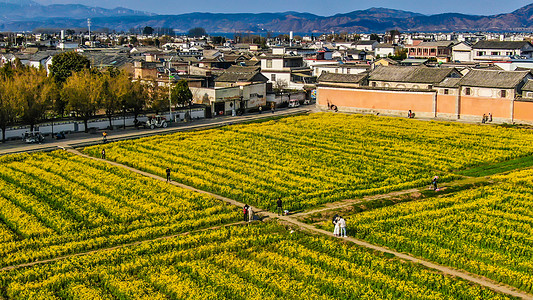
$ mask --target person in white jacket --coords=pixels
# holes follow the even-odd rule
[[[340,230],[339,222],[339,218],[337,218],[339,217],[335,218],[333,222],[334,226],[334,230],[333,232],[334,236],[339,236]]]
[[[340,229],[340,235],[338,236],[346,237],[346,222],[344,218],[340,217],[337,223],[339,225]]]

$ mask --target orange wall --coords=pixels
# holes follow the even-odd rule
[[[318,87],[318,95],[319,105],[327,105],[327,101],[334,105],[341,107],[350,107],[368,109],[399,110],[407,111],[411,110],[415,112],[433,112],[433,97],[434,93],[428,92],[424,93],[420,92],[397,92],[370,90],[346,89],[338,89]]]
[[[512,100],[508,99],[501,99],[487,98],[475,97],[461,96],[460,103],[460,115],[472,115],[481,116],[484,114],[492,113],[492,116],[496,118],[511,118],[511,104]]]
[[[437,112],[440,113],[452,114],[456,114],[456,108],[457,96],[455,95],[438,95],[437,100]]]
[[[515,101],[514,106],[514,119],[519,120],[524,120],[533,121],[533,102],[525,102]]]

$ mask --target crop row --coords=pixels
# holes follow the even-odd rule
[[[108,159],[162,176],[166,167],[172,168],[172,178],[183,183],[268,209],[274,210],[276,198],[281,197],[289,210],[299,210],[328,202],[426,185],[434,175],[440,175],[444,181],[455,177],[451,172],[491,162],[498,162],[530,154],[533,143],[533,134],[527,131],[440,122],[426,122],[384,117],[332,114],[315,114],[286,118],[267,122],[233,126],[198,132],[179,133],[105,145]],[[89,154],[98,156],[101,151],[101,145],[84,149]]]
[[[50,153],[8,156],[1,158],[0,167],[0,266],[19,263],[57,256],[160,236],[174,234],[231,222],[239,219],[239,210],[208,196],[193,192],[102,163],[60,151]]]
[[[310,236],[288,230],[274,223],[260,224],[249,226],[236,226],[175,238],[145,243],[114,250],[100,252],[41,265],[0,273],[0,287],[4,297],[16,299],[170,299],[380,299],[414,298],[419,299],[506,299],[502,295],[458,279],[448,277],[414,264],[404,262],[323,237]]]
[[[493,177],[499,181],[493,185],[463,191],[443,197],[430,198],[422,201],[398,204],[352,215],[346,217],[350,234],[375,244],[384,245],[399,251],[413,254],[426,259],[488,277],[499,282],[503,282],[528,292],[533,292],[533,201],[533,169]],[[331,222],[323,222],[322,227],[332,229]]]

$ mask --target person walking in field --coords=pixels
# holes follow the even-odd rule
[[[334,236],[339,236],[340,230],[339,217],[336,217],[333,223],[334,223],[334,230],[333,232]]]
[[[346,222],[344,218],[343,217],[339,217],[339,221],[338,222],[340,230],[339,235],[340,236],[342,237],[346,237]]]
[[[101,154],[102,155],[102,159],[106,159],[106,153],[105,148],[103,148]]]
[[[437,191],[438,189],[438,184],[437,182],[439,178],[438,176],[434,176],[432,180],[432,183],[431,184],[433,188],[433,190]]]
[[[282,206],[282,202],[281,198],[278,198],[277,203],[277,210],[278,216],[281,216],[283,212]]]
[[[171,180],[171,171],[169,167],[167,167],[166,170],[166,174],[167,182],[170,182]]]
[[[249,206],[248,209],[248,222],[252,222],[254,217],[253,214],[253,210],[251,206]]]
[[[249,207],[246,203],[245,206],[243,208],[243,213],[244,219],[243,219],[245,222],[248,221],[248,211]]]

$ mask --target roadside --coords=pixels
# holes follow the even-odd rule
[[[269,119],[274,117],[295,115],[310,112],[315,106],[305,106],[296,108],[287,108],[278,110],[274,113],[256,113],[233,117],[231,116],[225,116],[208,119],[195,120],[188,123],[174,123],[169,127],[165,128],[147,129],[142,129],[130,128],[106,131],[108,133],[107,142],[112,142],[120,140],[132,139],[164,134],[176,133],[174,132],[211,128],[247,122],[257,120]],[[0,143],[0,156],[3,155],[28,152],[49,151],[55,150],[59,148],[64,148],[86,146],[102,143],[102,131],[97,131],[97,134],[83,133],[75,133],[67,135],[67,139],[63,140],[47,140],[42,144],[26,144],[21,140],[9,141],[3,144]]]

